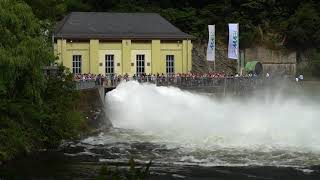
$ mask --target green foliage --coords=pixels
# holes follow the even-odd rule
[[[65,1],[63,0],[24,0],[26,3],[32,7],[33,7],[33,11],[39,18],[44,19],[48,18],[51,19],[57,18],[61,18],[64,13],[67,9],[67,5]]]
[[[319,47],[320,41],[320,14],[318,10],[316,8],[316,4],[314,3],[307,3],[303,4],[298,8],[293,16],[291,16],[288,22],[288,32],[289,40],[292,44],[290,45],[295,46],[302,46],[299,48],[302,48]]]
[[[66,72],[64,68],[60,67],[55,77],[46,77],[43,70],[44,67],[49,65],[55,61],[52,50],[39,20],[34,16],[31,8],[26,4],[22,2],[13,0],[1,0],[0,5],[0,110],[0,160],[5,160],[13,158],[19,154],[28,153],[36,149],[56,147],[62,139],[75,137],[78,133],[82,123],[80,115],[73,108],[77,98],[73,88],[72,78],[70,73]]]
[[[95,179],[100,180],[104,180],[108,179],[117,180],[142,180],[147,179],[150,175],[150,169],[152,162],[150,161],[149,163],[142,167],[137,167],[137,165],[133,158],[131,158],[128,163],[129,165],[129,170],[126,172],[120,172],[119,168],[117,166],[115,170],[108,169],[110,168],[107,165],[107,164],[102,165],[102,167],[100,169],[98,177]]]
[[[225,40],[227,37],[227,23],[234,22],[240,23],[240,44],[242,49],[258,43],[263,43],[275,48],[284,47],[299,49],[302,47],[307,48],[311,47],[315,48],[319,48],[320,42],[320,23],[319,19],[320,5],[320,1],[308,0],[217,0],[215,1],[201,0],[110,0],[106,1],[102,0],[51,0],[46,1],[38,0],[25,0],[42,19],[61,19],[61,17],[71,11],[101,11],[124,12],[154,12],[159,13],[185,32],[192,34],[201,40],[207,40],[207,24],[216,24],[217,32]]]

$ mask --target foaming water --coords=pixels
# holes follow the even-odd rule
[[[315,164],[320,163],[320,159],[319,155],[320,151],[320,113],[318,104],[310,102],[306,99],[284,98],[279,97],[275,98],[261,98],[239,99],[233,98],[218,99],[203,95],[195,94],[171,87],[159,87],[149,84],[140,84],[136,82],[128,82],[120,84],[115,90],[108,93],[106,97],[106,104],[108,116],[116,128],[127,129],[133,130],[142,134],[149,138],[139,140],[155,143],[160,143],[172,148],[178,147],[183,149],[186,154],[181,161],[193,161],[194,154],[201,158],[197,161],[207,161],[208,156],[204,152],[215,152],[214,161],[218,160],[216,156],[232,155],[239,159],[244,159],[249,158],[257,164],[268,159],[272,162],[275,158],[282,158],[288,164],[298,158],[307,154],[313,154],[309,159]],[[300,158],[299,163],[304,162]]]

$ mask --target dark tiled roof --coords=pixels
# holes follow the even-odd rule
[[[68,15],[61,21],[57,25],[54,33],[56,38],[77,39],[127,39],[162,39],[166,40],[175,39],[193,39],[194,37],[185,33],[181,31],[159,15],[154,13],[115,13],[93,12],[73,12]]]

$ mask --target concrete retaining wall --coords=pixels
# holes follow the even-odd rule
[[[250,48],[245,50],[245,56],[246,62],[250,61],[251,60],[257,60],[261,62],[263,64],[264,72],[275,73],[282,73],[290,75],[294,75],[296,74],[296,70],[297,58],[296,52],[292,51],[284,50],[274,50],[266,48],[267,47],[257,46],[259,47]]]
[[[80,98],[78,106],[78,109],[88,120],[89,125],[94,128],[98,129],[111,127],[112,125],[107,116],[105,112],[104,99],[104,88],[102,87],[103,88],[98,88],[85,90],[81,90],[80,93]]]

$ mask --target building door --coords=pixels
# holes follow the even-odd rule
[[[145,73],[145,55],[138,54],[140,55],[136,55],[136,74],[141,74]]]
[[[167,55],[166,58],[166,73],[169,75],[171,75],[175,73],[175,70],[174,63],[175,65],[174,60],[174,55]]]
[[[106,55],[105,56],[105,72],[106,74],[104,75],[109,76],[115,75],[114,74],[114,55],[108,54]]]

